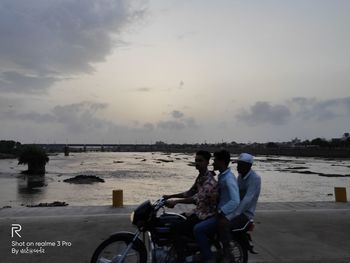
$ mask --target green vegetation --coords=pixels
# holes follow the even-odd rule
[[[30,145],[30,146],[23,147],[19,155],[18,160],[18,164],[28,165],[28,170],[25,172],[28,174],[45,174],[45,166],[47,162],[48,164],[49,158],[45,150],[40,147],[34,145]]]
[[[7,154],[16,154],[16,153],[21,146],[21,143],[15,141],[9,140],[10,141],[2,140],[0,142],[0,153]]]
[[[334,138],[330,140],[327,140],[323,138],[316,138],[310,141],[308,140],[298,143],[295,145],[310,146],[311,146],[323,148],[350,148],[350,140],[349,133],[344,133],[343,137],[341,138]]]

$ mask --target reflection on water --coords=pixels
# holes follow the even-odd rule
[[[18,177],[17,178],[17,199],[21,201],[27,203],[29,199],[33,201],[42,199],[45,195],[47,187],[47,182],[45,176],[39,175],[23,175]]]
[[[140,153],[130,152],[126,153],[92,152],[90,153],[73,153],[67,157],[62,154],[50,157],[50,161],[46,167],[46,176],[27,176],[20,174],[23,167],[14,165],[13,160],[0,160],[0,207],[7,205],[17,206],[23,204],[33,205],[42,202],[62,201],[72,205],[110,205],[112,201],[112,191],[121,188],[124,192],[124,204],[136,204],[148,199],[154,200],[165,194],[183,192],[191,187],[197,175],[197,171],[191,164],[194,160],[194,154],[174,153]],[[350,160],[335,160],[316,158],[305,158],[270,156],[258,156],[254,165],[255,171],[261,175],[262,181],[261,201],[333,201],[334,186],[350,187]],[[106,183],[98,183],[86,185],[65,183],[64,180],[77,175],[94,175],[104,179]],[[235,164],[231,164],[233,172],[237,175]]]

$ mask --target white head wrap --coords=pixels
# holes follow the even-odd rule
[[[245,153],[241,153],[238,159],[238,161],[242,161],[248,163],[253,164],[254,160],[254,158],[251,154]]]

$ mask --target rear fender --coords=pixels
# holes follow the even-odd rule
[[[250,234],[246,232],[235,232],[233,235],[233,239],[240,243],[242,246],[250,252],[254,254],[259,254],[254,250],[254,246],[253,246],[251,241],[252,241]]]
[[[233,232],[233,236],[232,234],[234,240],[240,243],[244,248],[248,249],[249,247],[249,237],[247,233],[241,232],[235,232],[234,234]]]
[[[249,234],[250,233],[244,232],[235,232],[232,236],[235,241],[239,242],[242,246],[244,248],[251,252],[255,250],[253,250],[253,245],[251,244],[251,240],[252,240]]]

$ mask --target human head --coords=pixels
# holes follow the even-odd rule
[[[211,157],[211,155],[208,151],[200,150],[196,152],[195,161],[195,166],[197,170],[202,171],[206,170],[209,164],[209,161]]]
[[[238,173],[244,176],[245,175],[249,172],[252,166],[254,161],[254,157],[251,155],[247,153],[241,153],[237,161],[237,169]]]
[[[224,171],[223,170],[227,169],[228,166],[230,162],[230,154],[229,152],[225,150],[221,150],[214,153],[214,164],[213,162],[214,170]]]

